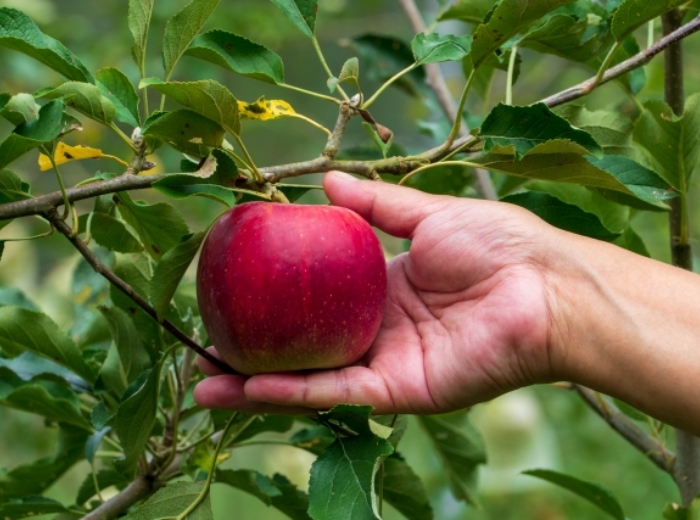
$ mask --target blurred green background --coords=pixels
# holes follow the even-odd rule
[[[604,514],[567,492],[520,474],[525,469],[550,468],[604,484],[616,493],[630,518],[638,520],[657,519],[665,503],[678,499],[674,484],[620,438],[586,408],[574,393],[553,386],[521,390],[474,409],[473,419],[486,440],[490,463],[481,473],[482,510],[470,509],[451,498],[441,466],[417,424],[413,424],[399,449],[426,483],[438,519],[551,520],[605,518]],[[126,0],[0,0],[0,5],[23,9],[48,33],[66,44],[93,72],[104,66],[119,67],[137,84],[138,72],[130,58],[131,36],[126,25]],[[42,309],[67,328],[73,325],[71,279],[79,259],[65,239],[54,235],[41,241],[8,243],[0,265],[0,285],[19,287]],[[323,93],[327,79],[308,41],[266,0],[230,0],[223,2],[207,28],[220,27],[263,43],[283,57],[288,83]],[[333,70],[339,71],[343,62],[353,55],[344,40],[367,33],[387,34],[409,40],[413,34],[395,0],[319,0],[318,35]],[[326,135],[297,119],[244,123],[244,139],[259,167],[314,158],[323,148]],[[231,74],[187,56],[178,67],[174,79],[213,78],[228,85],[238,98],[250,102],[261,96],[286,99],[299,112],[331,128],[337,115],[334,105]],[[0,471],[52,454],[54,433],[33,416],[0,408]],[[589,77],[591,71],[549,56],[525,52],[514,102],[525,105]],[[373,116],[396,133],[395,141],[407,149],[427,148],[436,144],[420,132],[417,119],[436,120],[441,114],[431,114],[422,102],[392,89],[374,105]],[[258,469],[266,474],[284,473],[305,489],[312,457],[300,450],[284,447],[252,447],[236,450],[226,466]],[[60,82],[60,78],[49,69],[20,54],[0,49],[0,92],[30,92]],[[270,520],[284,517],[252,498],[230,488],[214,487],[215,517],[242,520]],[[668,234],[665,214],[642,214],[635,216],[634,227],[642,235],[654,257],[668,262]],[[185,4],[185,0],[161,0],[157,2],[150,43],[149,75],[160,75],[160,39],[166,19]],[[65,142],[100,147],[107,153],[129,158],[127,146],[86,119],[84,132],[70,134]],[[33,186],[34,194],[57,190],[54,174],[37,170],[36,153],[31,153],[12,168]],[[193,231],[203,229],[222,208],[212,201],[191,199],[179,204]],[[122,166],[103,160],[76,162],[62,167],[67,182],[72,185],[92,176],[96,170],[120,172]],[[90,468],[77,465],[48,495],[70,503]],[[581,102],[593,109],[628,103],[618,87],[609,84]],[[42,232],[44,224],[36,219],[23,219],[1,230],[0,238],[26,236]],[[662,94],[662,61],[657,58],[647,69],[648,82],[641,98]],[[175,152],[159,150],[156,172],[177,171],[180,158]],[[368,144],[368,137],[356,120],[346,136],[345,146]],[[458,93],[463,80],[460,67],[453,64],[444,67],[449,85]],[[688,67],[686,81],[689,94],[700,90],[700,67]],[[493,105],[504,98],[504,76],[498,72],[489,101]],[[686,41],[688,63],[700,50],[700,36]],[[385,236],[385,248],[390,255],[400,253],[404,244]],[[489,111],[475,96],[468,109],[477,118]],[[469,27],[451,22],[438,29],[442,32],[463,32]],[[420,2],[428,19],[438,6],[435,2]],[[693,229],[700,229],[700,210],[693,211]],[[0,121],[0,136],[12,131],[9,124]],[[306,195],[305,202],[321,202],[321,194]],[[146,191],[137,197],[155,201],[158,196]],[[378,86],[363,78],[366,94]],[[317,175],[299,181],[319,183]],[[400,518],[390,509],[386,518]]]

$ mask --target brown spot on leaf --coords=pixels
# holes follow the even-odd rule
[[[64,152],[63,154],[65,158],[69,160],[74,159],[74,157],[68,152]]]
[[[232,50],[233,46],[231,43],[227,43],[229,44],[226,44],[225,48],[227,49],[225,50]]]
[[[154,244],[152,245],[151,246],[152,250],[157,254],[161,254],[161,252],[159,248]]]

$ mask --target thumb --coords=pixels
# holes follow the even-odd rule
[[[333,204],[353,210],[373,225],[393,236],[404,238],[410,238],[418,224],[429,215],[438,211],[443,207],[445,201],[442,197],[426,194],[410,188],[379,182],[359,180],[346,173],[334,171],[327,174],[323,183],[325,192]]]

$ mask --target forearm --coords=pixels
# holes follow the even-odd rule
[[[700,435],[700,276],[628,252],[615,246],[564,234],[557,241],[562,252],[552,263],[552,325],[551,344],[552,362],[557,376],[589,387],[620,399],[659,419]]]

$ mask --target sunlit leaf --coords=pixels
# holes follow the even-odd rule
[[[2,95],[0,95],[0,115],[16,126],[29,122],[34,121],[38,118],[40,107],[36,102],[34,98],[31,94],[23,93],[12,96],[6,94],[6,99],[2,99]]]
[[[116,109],[113,103],[102,94],[99,88],[95,85],[77,82],[67,82],[56,88],[40,92],[36,97],[50,99],[60,99],[68,106],[101,123],[109,124],[116,117]]]

